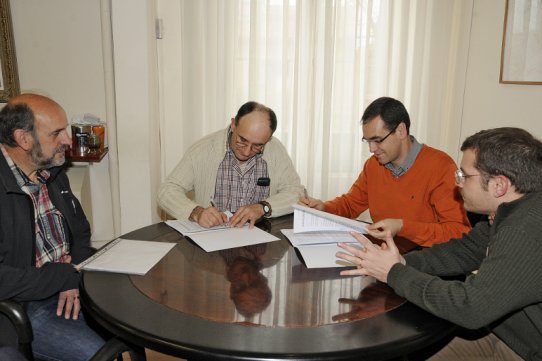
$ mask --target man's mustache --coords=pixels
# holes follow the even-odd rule
[[[55,153],[65,153],[70,147],[70,145],[60,145],[55,151]]]

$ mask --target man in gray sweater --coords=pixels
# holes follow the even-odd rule
[[[359,250],[346,244],[339,244],[347,252],[339,252],[337,256],[355,264],[356,268],[340,272],[344,275],[369,275],[391,286],[397,294],[431,313],[468,329],[478,329],[486,331],[474,340],[456,337],[444,348],[432,356],[431,360],[542,360],[542,142],[524,130],[516,128],[497,128],[479,132],[467,138],[461,148],[463,155],[460,168],[456,173],[456,181],[464,200],[464,206],[469,211],[490,215],[492,221],[479,223],[467,234],[431,248],[401,256],[390,234],[379,248],[360,235],[353,234],[362,246]],[[438,276],[453,276],[464,275],[464,281],[442,279]]]

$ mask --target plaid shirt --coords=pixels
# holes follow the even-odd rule
[[[9,156],[4,147],[0,146],[2,152],[16,179],[17,183],[23,192],[29,195],[32,200],[34,208],[36,251],[36,267],[40,267],[47,262],[64,262],[69,253],[69,243],[67,242],[63,216],[55,207],[49,197],[48,191],[46,183],[51,174],[46,170],[38,170],[37,173],[38,184],[33,183],[17,166]]]
[[[267,163],[262,157],[262,153],[257,154],[247,161],[241,166],[230,146],[231,130],[229,130],[226,145],[226,154],[218,169],[216,180],[215,191],[213,200],[217,208],[221,211],[229,211],[233,213],[242,206],[256,203],[269,197],[270,191],[270,186],[257,186],[257,179],[268,176]]]

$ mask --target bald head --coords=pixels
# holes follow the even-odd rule
[[[44,106],[50,106],[52,105],[61,108],[59,104],[53,100],[45,96],[36,94],[28,93],[24,93],[26,94],[21,94],[14,97],[9,100],[7,104],[9,105],[22,104],[27,104],[30,108]]]
[[[28,175],[34,175],[36,170],[49,168],[63,164],[65,160],[65,151],[71,146],[71,139],[67,131],[68,123],[66,113],[60,105],[51,99],[41,95],[33,94],[22,94],[11,99],[8,103],[0,112],[0,143],[4,146],[15,163]]]
[[[58,103],[51,99],[41,95],[28,93],[16,96],[10,99],[5,107],[0,112],[0,143],[14,148],[17,145],[13,135],[16,129],[21,129],[27,132],[34,132],[36,120],[46,121],[52,117],[56,117],[67,118],[63,109]]]

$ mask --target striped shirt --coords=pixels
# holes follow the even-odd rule
[[[231,136],[231,130],[229,130],[226,145],[226,153],[223,160],[220,164],[217,172],[214,196],[213,200],[217,208],[221,211],[229,211],[233,213],[242,206],[253,204],[268,198],[270,193],[270,185],[257,185],[258,179],[268,177],[267,163],[262,157],[262,153],[257,154],[248,160],[241,166],[229,144],[229,140]]]

